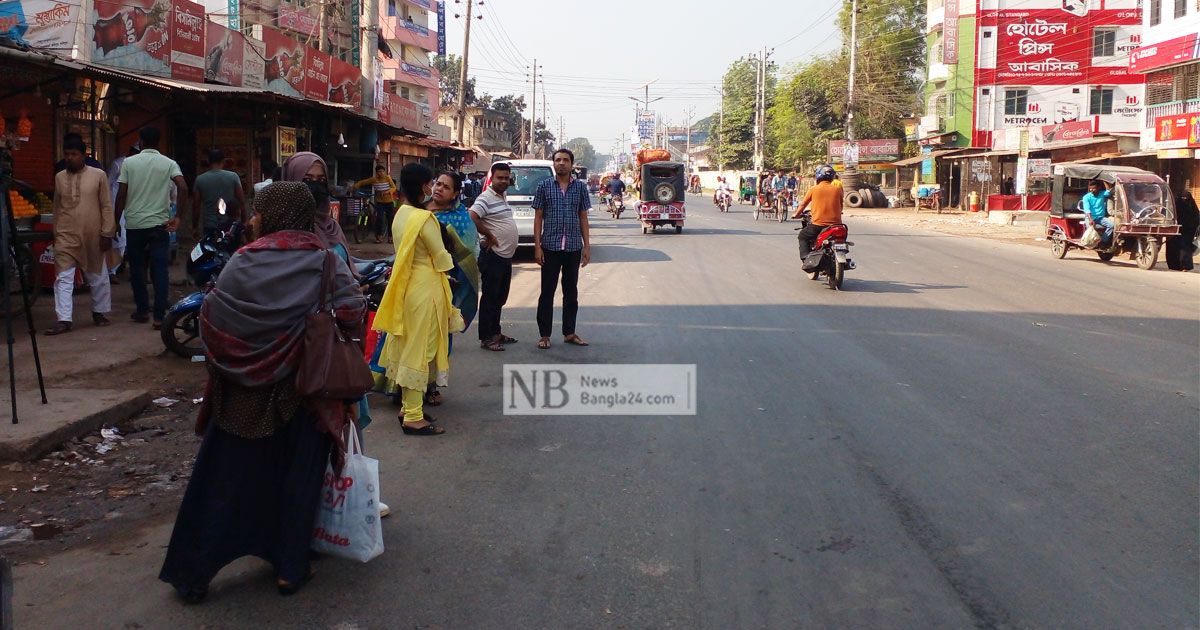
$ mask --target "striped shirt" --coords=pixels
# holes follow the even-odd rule
[[[490,187],[478,195],[469,211],[477,216],[480,224],[492,233],[497,238],[497,245],[492,249],[493,253],[502,258],[510,258],[515,254],[518,243],[518,232],[512,209],[504,197]]]
[[[585,212],[591,208],[589,194],[586,184],[578,179],[572,179],[565,192],[554,177],[540,183],[536,191],[531,205],[533,209],[542,211],[543,216],[541,238],[541,246],[546,250],[575,252],[583,249],[583,242],[580,213]]]

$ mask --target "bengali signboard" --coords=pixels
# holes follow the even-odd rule
[[[1129,67],[1131,71],[1141,73],[1167,66],[1188,62],[1193,60],[1200,59],[1200,33],[1193,33],[1136,49],[1129,55]]]
[[[959,0],[947,0],[944,8],[942,64],[956,64],[958,60],[958,36]]]
[[[305,37],[314,37],[318,30],[319,24],[317,16],[306,9],[280,4],[277,14],[277,24],[280,28],[294,31]]]
[[[322,100],[329,100],[330,72],[332,64],[332,57],[328,54],[309,48],[305,50],[304,80],[302,93],[307,99]]]
[[[872,139],[870,140],[859,140],[855,142],[857,146],[857,161],[863,163],[884,163],[895,162],[901,158],[900,141],[896,139]],[[843,140],[831,140],[829,144],[828,155],[832,163],[843,163],[845,159],[847,141]]]
[[[136,71],[144,74],[170,77],[170,40],[172,7],[170,2],[155,0],[95,0],[88,31],[92,44],[91,59],[94,63]]]
[[[644,140],[651,138],[654,133],[656,120],[656,116],[653,111],[645,110],[638,113],[636,124],[638,132],[638,137]]]
[[[1189,113],[1179,115],[1156,117],[1155,122],[1155,140],[1157,149],[1174,149],[1196,147],[1200,147],[1200,113]]]
[[[264,85],[267,90],[296,98],[301,98],[305,83],[305,50],[302,45],[275,29],[263,27],[264,57]]]
[[[437,39],[437,54],[440,56],[446,56],[446,18],[444,2],[440,0],[437,4],[437,22],[438,26]]]
[[[1036,177],[1043,178],[1050,177],[1052,173],[1052,161],[1048,158],[1032,158],[1028,160],[1028,173],[1029,177]]]
[[[1141,77],[1130,73],[1126,64],[1121,62],[1133,47],[1132,40],[1140,23],[1139,11],[1133,10],[1091,10],[1084,16],[1076,16],[1064,9],[1010,10],[998,11],[998,57],[995,72],[997,84],[1056,85],[1082,83],[1105,84],[1128,84],[1141,82]],[[1093,59],[1092,34],[1097,27],[1114,28],[1118,40],[1114,44],[1115,65],[1106,58]]]
[[[421,113],[416,104],[395,94],[384,92],[383,107],[379,113],[380,121],[393,127],[405,129],[411,131],[423,131]]]
[[[208,81],[234,86],[242,86],[243,68],[246,53],[243,34],[211,21],[206,23],[206,46],[204,79]]]
[[[339,59],[333,58],[330,72],[329,91],[328,100],[332,102],[349,104],[358,109],[362,103],[362,78],[360,69]]]
[[[293,155],[297,152],[297,139],[296,128],[280,126],[276,128],[278,139],[277,144],[279,155],[279,162],[281,163],[285,160]]]
[[[7,42],[72,59],[77,51],[76,27],[82,13],[80,4],[51,0],[0,0],[0,43]]]
[[[199,82],[203,82],[205,74],[205,45],[206,23],[204,6],[188,0],[174,0],[171,19],[172,27],[170,36],[171,48],[171,77],[178,79]]]
[[[265,65],[265,46],[263,41],[243,36],[243,58],[242,87],[257,89],[265,89],[264,75]]]

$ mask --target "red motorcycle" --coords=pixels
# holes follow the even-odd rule
[[[802,260],[802,269],[814,280],[819,279],[822,275],[826,277],[829,288],[840,291],[846,270],[857,268],[854,262],[849,256],[849,248],[853,243],[848,240],[848,227],[844,224],[835,224],[827,227],[821,231],[815,240],[809,253]],[[795,230],[802,230],[811,223],[811,213],[807,210],[800,216],[801,226]]]

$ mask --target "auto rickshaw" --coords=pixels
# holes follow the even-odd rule
[[[1108,262],[1119,253],[1129,253],[1139,268],[1147,270],[1154,268],[1164,240],[1179,233],[1173,198],[1165,181],[1156,174],[1133,167],[1083,164],[1059,164],[1054,167],[1052,203],[1047,230],[1053,256],[1062,260],[1071,248],[1094,249],[1101,260]],[[1108,201],[1108,213],[1116,225],[1112,241],[1093,248],[1085,247],[1081,239],[1087,227],[1081,199],[1087,192],[1087,185],[1095,179],[1112,184],[1112,196]]]
[[[740,173],[738,188],[738,205],[746,203],[755,204],[757,197],[757,188],[758,174],[752,171]]]
[[[682,232],[686,215],[685,197],[686,193],[686,166],[680,162],[656,161],[641,165],[640,174],[641,187],[638,202],[634,205],[644,234],[654,230],[661,225],[673,225],[677,234]]]

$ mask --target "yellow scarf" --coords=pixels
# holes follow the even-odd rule
[[[404,332],[404,321],[403,312],[405,296],[408,289],[415,252],[415,246],[423,225],[427,221],[437,221],[431,212],[405,204],[401,207],[401,211],[408,209],[409,215],[404,223],[402,232],[396,241],[396,253],[390,279],[374,319],[373,329],[402,338]],[[464,328],[460,311],[452,306],[452,296],[447,277],[443,277],[442,283],[450,313],[445,333],[458,332]]]

